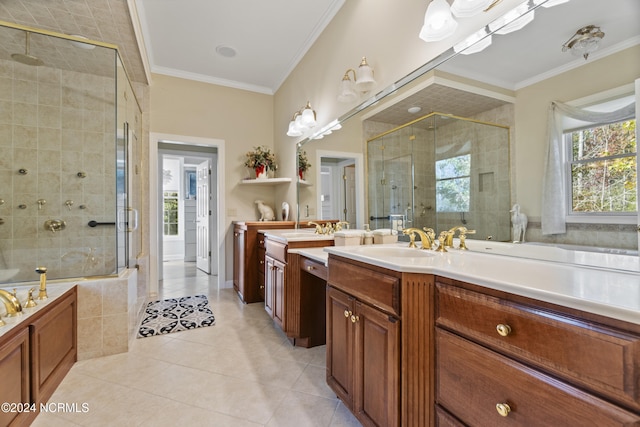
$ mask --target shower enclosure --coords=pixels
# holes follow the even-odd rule
[[[387,131],[368,140],[367,147],[369,218],[371,228],[391,228],[400,231],[405,227],[432,228],[437,232],[461,225],[477,232],[468,238],[510,240],[510,213],[509,127],[440,113],[432,113],[419,119]]]
[[[46,266],[48,279],[116,275],[128,266],[130,254],[139,245],[135,211],[130,207],[139,193],[133,190],[129,177],[129,164],[136,138],[141,134],[141,111],[115,46],[51,32],[0,22],[0,189],[0,284],[37,280],[36,266]]]

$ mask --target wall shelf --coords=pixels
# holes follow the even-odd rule
[[[305,186],[312,186],[313,184],[308,181],[304,180],[301,180],[299,181],[300,185]]]
[[[280,184],[291,183],[292,179],[287,177],[277,178],[255,179],[245,179],[240,182],[240,184],[255,185],[262,185],[267,186]]]

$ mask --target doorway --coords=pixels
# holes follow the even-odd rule
[[[317,182],[320,182],[317,205],[320,211],[320,219],[337,219],[348,222],[351,228],[364,228],[364,196],[362,155],[358,153],[328,151],[318,150],[316,162],[321,165],[318,172]]]
[[[150,150],[150,182],[149,193],[151,210],[150,215],[150,261],[149,265],[150,297],[158,294],[159,281],[163,279],[163,265],[165,260],[173,263],[186,262],[201,273],[214,277],[218,289],[225,287],[224,230],[224,162],[219,161],[224,155],[224,141],[204,138],[151,133]],[[174,181],[173,186],[166,187],[165,183],[168,172]]]
[[[212,228],[216,223],[217,211],[210,209],[217,199],[216,188],[211,181],[216,176],[215,171],[217,167],[217,151],[215,147],[205,149],[197,147],[197,151],[191,146],[186,147],[173,144],[159,143],[159,167],[162,179],[159,197],[162,201],[162,232],[159,249],[160,258],[164,264],[169,261],[176,262],[194,263],[196,268],[207,274],[216,274],[216,266],[211,263],[217,256],[215,245],[211,247]],[[163,273],[158,278],[163,280]]]

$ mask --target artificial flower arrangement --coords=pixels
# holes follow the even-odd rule
[[[246,160],[244,164],[246,167],[256,170],[256,178],[268,170],[277,171],[276,156],[272,153],[270,148],[265,146],[258,146],[253,148],[253,150],[246,153]]]
[[[303,180],[303,173],[307,171],[311,166],[307,157],[306,151],[302,150],[298,150],[298,172],[301,180],[302,178]]]

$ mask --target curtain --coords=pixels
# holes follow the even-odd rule
[[[568,182],[565,178],[565,163],[566,151],[563,144],[563,116],[596,124],[608,124],[629,119],[635,117],[635,102],[612,112],[596,112],[572,106],[557,101],[551,103],[548,113],[547,138],[548,142],[544,168],[541,223],[543,235],[558,234],[566,234],[566,225],[565,220],[568,210]]]

